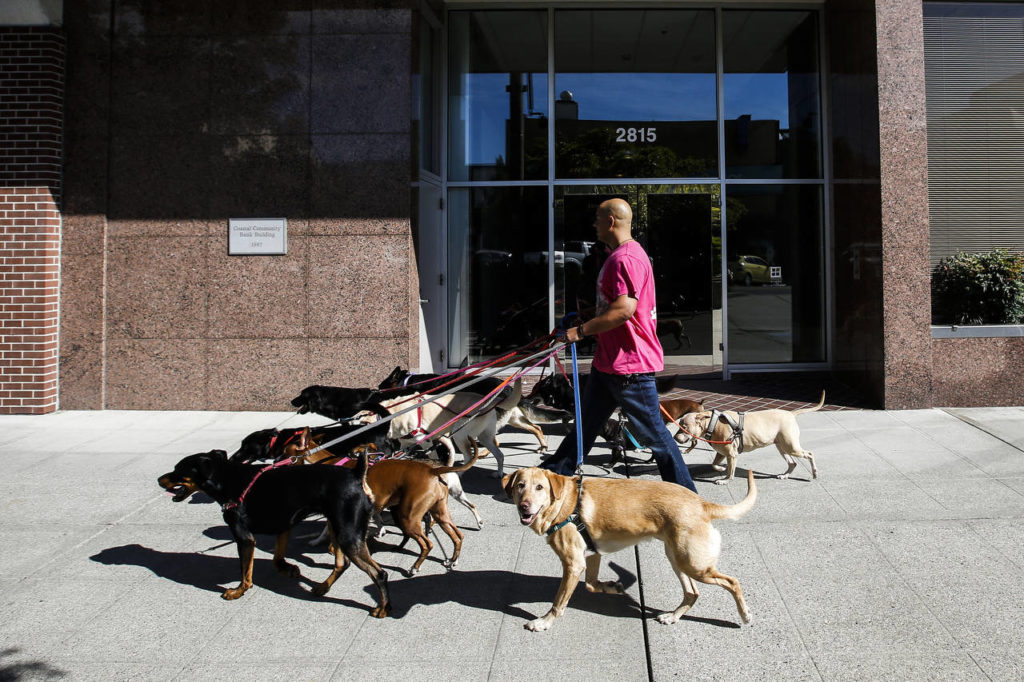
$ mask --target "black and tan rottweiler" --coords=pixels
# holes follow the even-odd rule
[[[367,456],[361,455],[354,470],[330,466],[283,466],[271,468],[228,461],[225,451],[214,450],[185,457],[170,472],[159,477],[158,484],[173,495],[173,501],[181,502],[197,491],[202,491],[221,504],[224,518],[236,542],[241,563],[241,582],[238,587],[225,590],[221,597],[231,600],[241,597],[251,586],[255,544],[254,533],[277,535],[273,564],[282,575],[300,577],[299,567],[287,562],[284,557],[291,527],[311,515],[322,514],[327,520],[334,557],[334,569],[324,582],[316,585],[312,591],[319,596],[325,594],[351,562],[369,575],[379,590],[380,603],[370,614],[383,619],[392,610],[387,587],[387,574],[372,558],[366,545],[367,529],[373,507],[366,479]]]
[[[259,430],[248,435],[242,440],[239,450],[229,457],[231,461],[246,463],[262,461],[271,462],[280,460],[287,454],[288,446],[297,444],[304,431],[318,443],[330,443],[351,433],[366,425],[357,423],[326,426],[279,429],[273,428]],[[385,422],[362,432],[357,436],[332,444],[332,452],[340,457],[351,454],[356,447],[369,445],[371,451],[389,454],[394,453],[398,446],[388,438],[388,427]]]

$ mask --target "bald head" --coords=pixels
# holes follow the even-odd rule
[[[616,221],[621,221],[630,226],[632,218],[632,211],[628,202],[620,198],[613,198],[601,203],[598,208],[599,215],[610,216],[614,217]]]
[[[613,198],[600,203],[596,212],[596,219],[594,225],[598,239],[612,248],[616,247],[632,238],[631,231],[632,211],[629,203],[620,198]]]

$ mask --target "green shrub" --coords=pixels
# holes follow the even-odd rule
[[[998,249],[988,253],[978,254],[967,254],[962,252],[942,260],[932,273],[932,296],[933,323],[940,324],[970,325],[989,324],[1016,324],[1024,320],[1024,254],[1011,253],[1005,249]]]

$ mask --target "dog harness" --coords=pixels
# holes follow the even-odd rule
[[[288,465],[292,464],[291,458],[285,458],[273,464],[263,467],[256,473],[247,486],[240,495],[238,500],[222,504],[222,511],[225,512],[229,510],[234,509],[240,506],[251,489],[260,476],[267,471],[283,465]]]
[[[583,521],[578,512],[582,495],[582,475],[578,488],[576,508],[565,520],[549,528],[545,535],[550,536],[570,523],[574,524],[582,537],[589,551],[596,553],[597,549]]]
[[[743,424],[745,412],[737,412],[738,420],[734,420],[725,412],[716,409],[713,410],[706,430],[703,436],[706,439],[710,439],[714,429],[720,418],[726,422],[732,430],[732,436],[729,442],[739,441],[737,448],[737,452],[742,453],[743,449]]]

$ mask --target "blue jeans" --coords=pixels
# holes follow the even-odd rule
[[[602,427],[611,416],[616,407],[620,407],[629,419],[629,429],[638,441],[650,447],[663,480],[676,483],[696,492],[696,488],[676,443],[668,431],[660,414],[659,401],[653,375],[612,375],[592,369],[581,397],[581,419],[584,457],[589,453]],[[539,466],[559,474],[570,475],[575,474],[577,457],[576,430],[572,428],[554,454]]]

